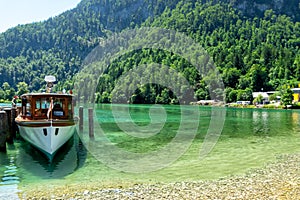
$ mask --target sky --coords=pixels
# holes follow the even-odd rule
[[[65,11],[76,7],[76,5],[82,0],[0,0],[0,33],[5,31],[10,28],[14,27],[20,24],[25,24],[35,22],[43,21],[47,19],[58,15]]]

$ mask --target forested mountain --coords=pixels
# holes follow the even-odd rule
[[[106,34],[112,31],[120,31],[125,28],[139,25],[149,17],[153,17],[160,14],[167,5],[172,8],[176,5],[177,1],[169,0],[165,1],[153,0],[130,0],[126,1],[114,0],[84,0],[75,8],[65,12],[57,17],[51,18],[43,22],[21,25],[8,30],[0,35],[0,85],[6,82],[15,89],[18,82],[26,82],[29,86],[29,90],[37,90],[43,87],[43,77],[47,74],[56,74],[59,80],[70,80],[79,69],[82,60],[98,43],[100,39],[106,36]]]
[[[226,88],[227,101],[243,100],[251,98],[249,94],[253,91],[280,89],[283,84],[296,85],[300,80],[300,40],[299,1],[275,0],[270,1],[258,0],[225,0],[221,1],[197,0],[130,0],[126,1],[116,0],[83,0],[77,7],[58,16],[42,22],[18,26],[0,34],[0,86],[4,85],[0,91],[0,98],[10,99],[14,92],[20,89],[22,81],[28,84],[31,91],[38,90],[43,87],[43,77],[47,74],[55,74],[60,81],[58,85],[67,89],[72,88],[72,78],[80,69],[82,61],[97,44],[111,32],[119,32],[127,28],[132,28],[141,26],[160,27],[184,32],[202,45],[214,59],[215,64],[220,71]],[[98,101],[103,102],[109,102],[114,83],[120,75],[130,68],[133,57],[136,65],[153,61],[164,63],[168,62],[178,70],[182,70],[186,76],[195,77],[192,81],[197,99],[210,99],[207,86],[199,74],[192,74],[188,63],[166,52],[144,50],[126,55],[121,62],[112,63],[107,72],[106,79],[102,81],[98,88]],[[147,85],[137,91],[132,102],[137,103],[167,103],[176,102],[176,98],[166,89],[151,85]],[[144,101],[151,91],[153,98]],[[121,70],[116,74],[116,69]]]
[[[226,2],[231,3],[234,7],[243,12],[243,14],[249,17],[262,17],[264,16],[264,12],[271,9],[277,14],[284,14],[290,17],[295,21],[300,21],[300,4],[299,0],[288,0],[290,1],[282,0],[228,0],[223,2]]]

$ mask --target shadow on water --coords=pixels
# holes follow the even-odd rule
[[[84,146],[81,142],[77,134],[73,134],[75,135],[64,145],[60,148],[51,162],[48,159],[43,153],[28,143],[24,142],[20,145],[20,150],[17,157],[17,165],[28,172],[35,176],[45,179],[50,178],[62,178],[69,174],[73,173],[78,169],[83,166],[86,159],[87,152]]]

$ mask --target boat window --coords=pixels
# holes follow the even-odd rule
[[[36,100],[35,98],[35,102],[34,106],[35,106],[33,109],[35,118],[36,117],[46,117],[47,110],[49,106],[49,101],[47,104],[47,99],[45,98],[37,98]]]
[[[66,118],[70,115],[72,115],[73,111],[72,105],[68,98],[62,97],[52,97],[51,96],[47,97],[35,98],[32,107],[33,108],[27,107],[30,106],[30,101],[26,102],[24,100],[24,107],[26,107],[26,110],[32,110],[33,113],[31,113],[35,118],[39,119],[44,118],[48,118],[48,117],[56,119]],[[52,98],[53,100],[53,104],[51,107],[50,104]]]
[[[48,109],[49,108],[50,100],[49,98],[42,98],[41,101],[41,108],[44,109]]]
[[[41,103],[40,99],[36,99],[36,103],[34,113],[35,111],[34,116],[41,116],[42,115],[41,112]]]
[[[36,102],[35,109],[41,109],[41,103],[40,99],[37,99]]]
[[[39,99],[36,99],[34,111],[34,116],[39,116],[37,117],[46,116],[45,111],[42,106],[43,104],[43,102],[41,98],[37,98]]]
[[[31,116],[31,102],[27,100],[26,107],[26,114],[24,115],[28,116]]]
[[[55,116],[59,117],[64,116],[65,99],[63,98],[55,98],[53,104],[53,116]]]

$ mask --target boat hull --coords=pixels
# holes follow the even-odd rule
[[[50,158],[52,158],[59,148],[65,144],[73,135],[75,131],[75,124],[64,125],[64,126],[55,123],[48,125],[45,124],[40,126],[36,123],[34,125],[30,126],[31,125],[26,123],[22,125],[18,124],[19,131],[21,136],[28,142],[43,152]]]

